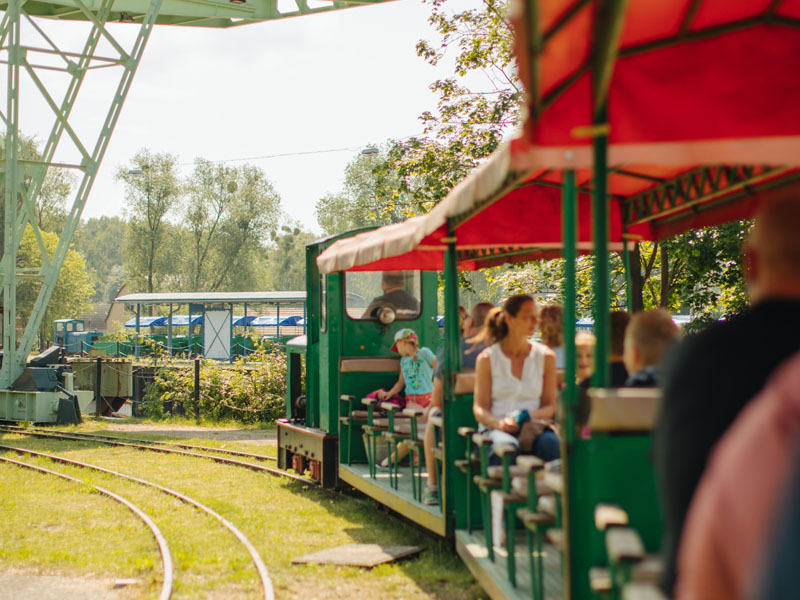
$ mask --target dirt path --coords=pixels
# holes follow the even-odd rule
[[[277,430],[245,429],[164,424],[108,423],[105,428],[109,431],[116,431],[144,435],[157,435],[185,439],[204,439],[226,441],[234,441],[258,445],[277,446]]]
[[[26,598],[41,600],[62,600],[66,598],[77,600],[125,600],[139,597],[141,593],[140,586],[130,580],[117,580],[105,578],[85,577],[75,577],[59,575],[44,575],[32,572],[11,569],[0,573],[0,600],[16,600]]]

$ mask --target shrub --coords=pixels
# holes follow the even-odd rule
[[[234,420],[248,424],[273,422],[285,414],[286,376],[286,358],[284,353],[276,350],[258,349],[245,358],[237,358],[232,365],[208,360],[202,360],[200,378],[199,416],[211,420]],[[148,388],[144,398],[142,409],[145,415],[151,418],[161,418],[168,414],[194,415],[194,367],[162,367],[156,370],[154,381]]]

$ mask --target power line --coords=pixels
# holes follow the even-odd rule
[[[330,153],[343,152],[353,152],[359,149],[357,148],[336,148],[334,149],[316,150],[266,155],[237,158],[214,160],[209,160],[210,163],[220,163],[245,161],[266,159],[293,156],[309,155]],[[178,166],[190,166],[194,164],[194,162],[188,163],[178,163]]]
[[[355,148],[336,148],[320,150],[315,150],[275,154],[237,158],[210,160],[208,162],[217,164],[221,163],[249,161],[285,157],[311,155],[344,152],[356,152],[360,147]],[[403,141],[413,137],[417,137],[425,133],[419,133],[406,136],[402,138],[397,138],[396,141]],[[175,166],[191,166],[195,164],[193,161],[186,163],[179,163]]]

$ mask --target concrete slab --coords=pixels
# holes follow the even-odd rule
[[[292,559],[292,564],[331,564],[366,567],[370,568],[380,564],[397,560],[420,553],[424,549],[419,546],[394,546],[374,544],[348,544],[320,551]]]

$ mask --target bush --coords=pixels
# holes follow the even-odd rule
[[[212,420],[235,420],[246,424],[271,423],[285,414],[286,376],[286,358],[283,352],[260,349],[245,358],[237,358],[233,364],[224,364],[209,360],[202,361],[200,377],[200,392],[199,405],[200,417]],[[142,405],[144,415],[151,418],[162,418],[167,414],[177,414],[194,415],[194,367],[162,367],[156,370],[154,381],[147,389]]]

